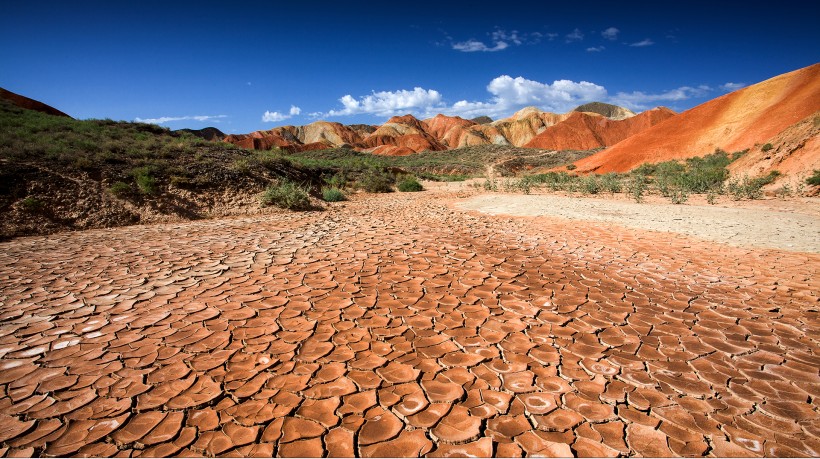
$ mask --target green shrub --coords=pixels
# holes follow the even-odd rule
[[[44,205],[43,202],[36,198],[30,196],[23,199],[20,204],[23,209],[28,212],[37,212],[43,209]]]
[[[527,178],[531,185],[538,185],[543,184],[553,191],[564,190],[568,190],[575,187],[571,184],[577,183],[580,179],[579,177],[570,175],[568,173],[561,171],[563,172],[550,172],[529,176]]]
[[[646,190],[647,184],[647,180],[645,176],[639,173],[637,174],[632,174],[632,175],[627,183],[627,191],[633,198],[637,203],[643,202],[643,197]]]
[[[622,186],[620,178],[618,174],[614,173],[608,173],[601,176],[601,188],[605,191],[611,194],[620,193],[622,190]]]
[[[782,186],[776,190],[775,191],[775,195],[780,198],[784,198],[792,196],[793,192],[791,186],[787,183]]]
[[[670,201],[674,204],[681,204],[685,203],[688,199],[688,192],[685,188],[677,187],[669,191],[671,192],[669,194]]]
[[[359,187],[365,191],[371,193],[387,193],[393,191],[392,186],[394,180],[392,176],[383,170],[377,169],[370,169],[357,182]]]
[[[574,164],[570,164],[566,166],[566,169],[570,171],[574,170],[578,167]]]
[[[733,162],[747,154],[749,150],[748,148],[743,150],[734,152],[731,157],[729,161]]]
[[[807,178],[805,181],[806,184],[814,186],[820,186],[820,170],[813,170],[813,175]]]
[[[292,210],[309,210],[311,207],[308,191],[304,188],[289,181],[283,181],[276,185],[273,185],[267,188],[262,198],[262,206],[268,206],[273,205],[282,208]]]
[[[533,184],[529,177],[522,177],[515,185],[515,187],[522,192],[527,195],[531,194],[531,189]]]
[[[326,187],[322,188],[322,192],[323,200],[327,202],[337,202],[347,200],[344,194],[339,188],[333,187]]]
[[[345,188],[348,183],[348,179],[346,171],[339,171],[329,178],[325,180],[329,187],[341,190]]]
[[[717,199],[718,191],[714,190],[710,190],[707,192],[706,199],[708,204],[713,205],[717,203]]]
[[[418,192],[423,190],[423,186],[419,183],[415,177],[411,176],[405,176],[402,180],[398,182],[397,187],[399,191],[404,192]]]
[[[488,179],[484,181],[483,185],[483,189],[486,191],[492,191],[494,192],[498,190],[498,186],[496,181],[495,179],[489,180],[491,179]]]
[[[113,183],[109,189],[109,190],[114,196],[121,197],[131,193],[131,186],[127,183],[120,181],[116,181],[118,182]]]
[[[589,194],[596,194],[600,192],[601,186],[596,175],[591,174],[581,179],[581,188],[584,193]]]
[[[650,163],[644,163],[634,170],[633,169],[633,173],[638,174],[644,176],[650,176],[654,175],[657,169],[658,165]]]
[[[134,178],[140,193],[152,195],[157,193],[156,179],[152,175],[152,169],[148,166],[136,168],[131,170],[131,174]]]
[[[781,175],[780,172],[775,170],[764,176],[755,178],[750,178],[746,176],[739,180],[733,180],[729,182],[727,188],[729,193],[734,200],[747,199],[753,200],[761,198],[763,194],[762,189],[765,185],[772,183],[777,177]]]
[[[773,149],[773,145],[770,143],[766,143],[761,147],[761,151],[763,152],[767,152],[772,149]]]

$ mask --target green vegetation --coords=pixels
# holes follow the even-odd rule
[[[363,190],[370,193],[388,193],[393,191],[392,186],[395,181],[395,177],[383,169],[375,168],[370,168],[364,173],[359,175],[359,177],[356,182],[357,186]]]
[[[668,198],[675,204],[687,203],[691,194],[705,194],[708,203],[715,204],[719,195],[728,194],[734,199],[759,199],[762,195],[762,187],[771,183],[781,174],[775,170],[766,176],[727,181],[729,176],[727,167],[734,159],[742,156],[746,151],[736,152],[731,155],[719,149],[712,154],[702,157],[695,157],[680,161],[670,161],[652,164],[646,163],[626,174],[609,173],[602,175],[575,176],[562,171],[523,176],[517,183],[505,186],[505,190],[519,190],[529,194],[534,187],[544,187],[552,191],[577,192],[592,195],[607,192],[612,194],[624,191],[637,202],[642,202],[647,194],[655,193]],[[820,185],[820,171],[816,171],[814,180]],[[495,191],[486,181],[483,188],[488,191]]]
[[[152,195],[158,192],[156,179],[153,176],[153,168],[148,166],[136,168],[131,170],[131,174],[136,182],[138,190],[143,194]]]
[[[291,210],[309,210],[312,208],[309,198],[308,189],[289,181],[284,180],[277,184],[269,186],[265,191],[263,195],[261,205],[268,206],[272,205],[278,207]]]
[[[648,181],[645,175],[638,173],[633,173],[629,178],[626,184],[627,191],[635,201],[639,203],[643,202],[644,196],[646,192]]]
[[[511,177],[523,171],[539,168],[559,167],[592,154],[595,151],[575,151],[549,152],[542,150],[493,145],[466,147],[445,151],[426,151],[407,156],[383,156],[360,152],[351,149],[341,148],[293,153],[283,153],[284,157],[294,165],[304,169],[326,171],[332,174],[343,170],[351,181],[355,181],[357,176],[373,169],[380,169],[396,174],[411,174],[420,179],[435,181],[460,181],[485,175],[487,164],[493,164],[498,175],[504,177]]]
[[[570,171],[574,170],[578,167],[574,164],[570,164],[566,166],[566,169]]]
[[[809,177],[805,180],[805,183],[812,186],[820,186],[820,170],[813,170],[813,175]]]
[[[733,180],[728,182],[727,187],[728,192],[734,200],[747,199],[760,199],[762,196],[762,188],[767,185],[773,182],[777,177],[781,175],[778,171],[771,171],[768,175],[755,178],[750,178],[746,176],[739,180]]]
[[[43,209],[44,205],[42,201],[36,198],[30,196],[23,199],[20,203],[22,208],[29,212],[38,212]]]
[[[581,190],[586,194],[598,194],[602,188],[597,175],[592,174],[585,177],[581,178]]]
[[[415,177],[411,176],[405,176],[397,183],[397,187],[399,191],[404,192],[416,192],[423,191],[423,186],[419,183]]]
[[[611,194],[620,193],[623,188],[620,180],[618,174],[614,173],[608,173],[601,176],[601,186],[603,190],[608,192]]]
[[[761,151],[763,152],[767,152],[772,149],[773,149],[773,145],[770,143],[766,143],[761,147]]]
[[[113,195],[119,197],[123,197],[131,193],[131,187],[129,184],[122,181],[118,181],[113,183],[109,190]]]
[[[336,187],[323,187],[322,190],[322,197],[324,201],[329,202],[337,202],[347,200],[342,190]]]

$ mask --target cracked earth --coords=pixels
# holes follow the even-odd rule
[[[615,231],[604,223],[478,215],[453,209],[454,193],[430,192],[359,197],[327,211],[108,229],[18,239],[0,244],[0,456],[456,456],[820,456],[820,345],[820,254],[736,247],[645,230]]]

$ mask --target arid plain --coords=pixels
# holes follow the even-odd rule
[[[14,239],[0,244],[0,455],[11,456],[433,456],[817,456],[820,452],[818,403],[820,256],[817,252],[729,245],[684,234],[629,228],[606,222],[547,216],[509,217],[460,208],[487,197],[471,186],[431,186],[423,193],[364,194],[320,212],[292,213],[93,230]],[[498,207],[506,196],[492,195]]]

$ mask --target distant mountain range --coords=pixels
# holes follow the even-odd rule
[[[284,126],[248,134],[228,135],[223,140],[248,149],[265,149],[278,148],[294,151],[303,151],[345,146],[361,151],[381,155],[408,155],[424,151],[442,151],[461,147],[493,144],[559,150],[585,150],[609,146],[676,114],[667,108],[654,109],[638,115],[622,107],[597,102],[583,105],[566,114],[558,114],[542,111],[536,107],[527,107],[504,119],[493,121],[486,116],[468,120],[455,116],[438,115],[432,118],[420,120],[411,115],[394,116],[381,126],[359,125],[345,125],[335,122],[319,121],[303,126]]]

